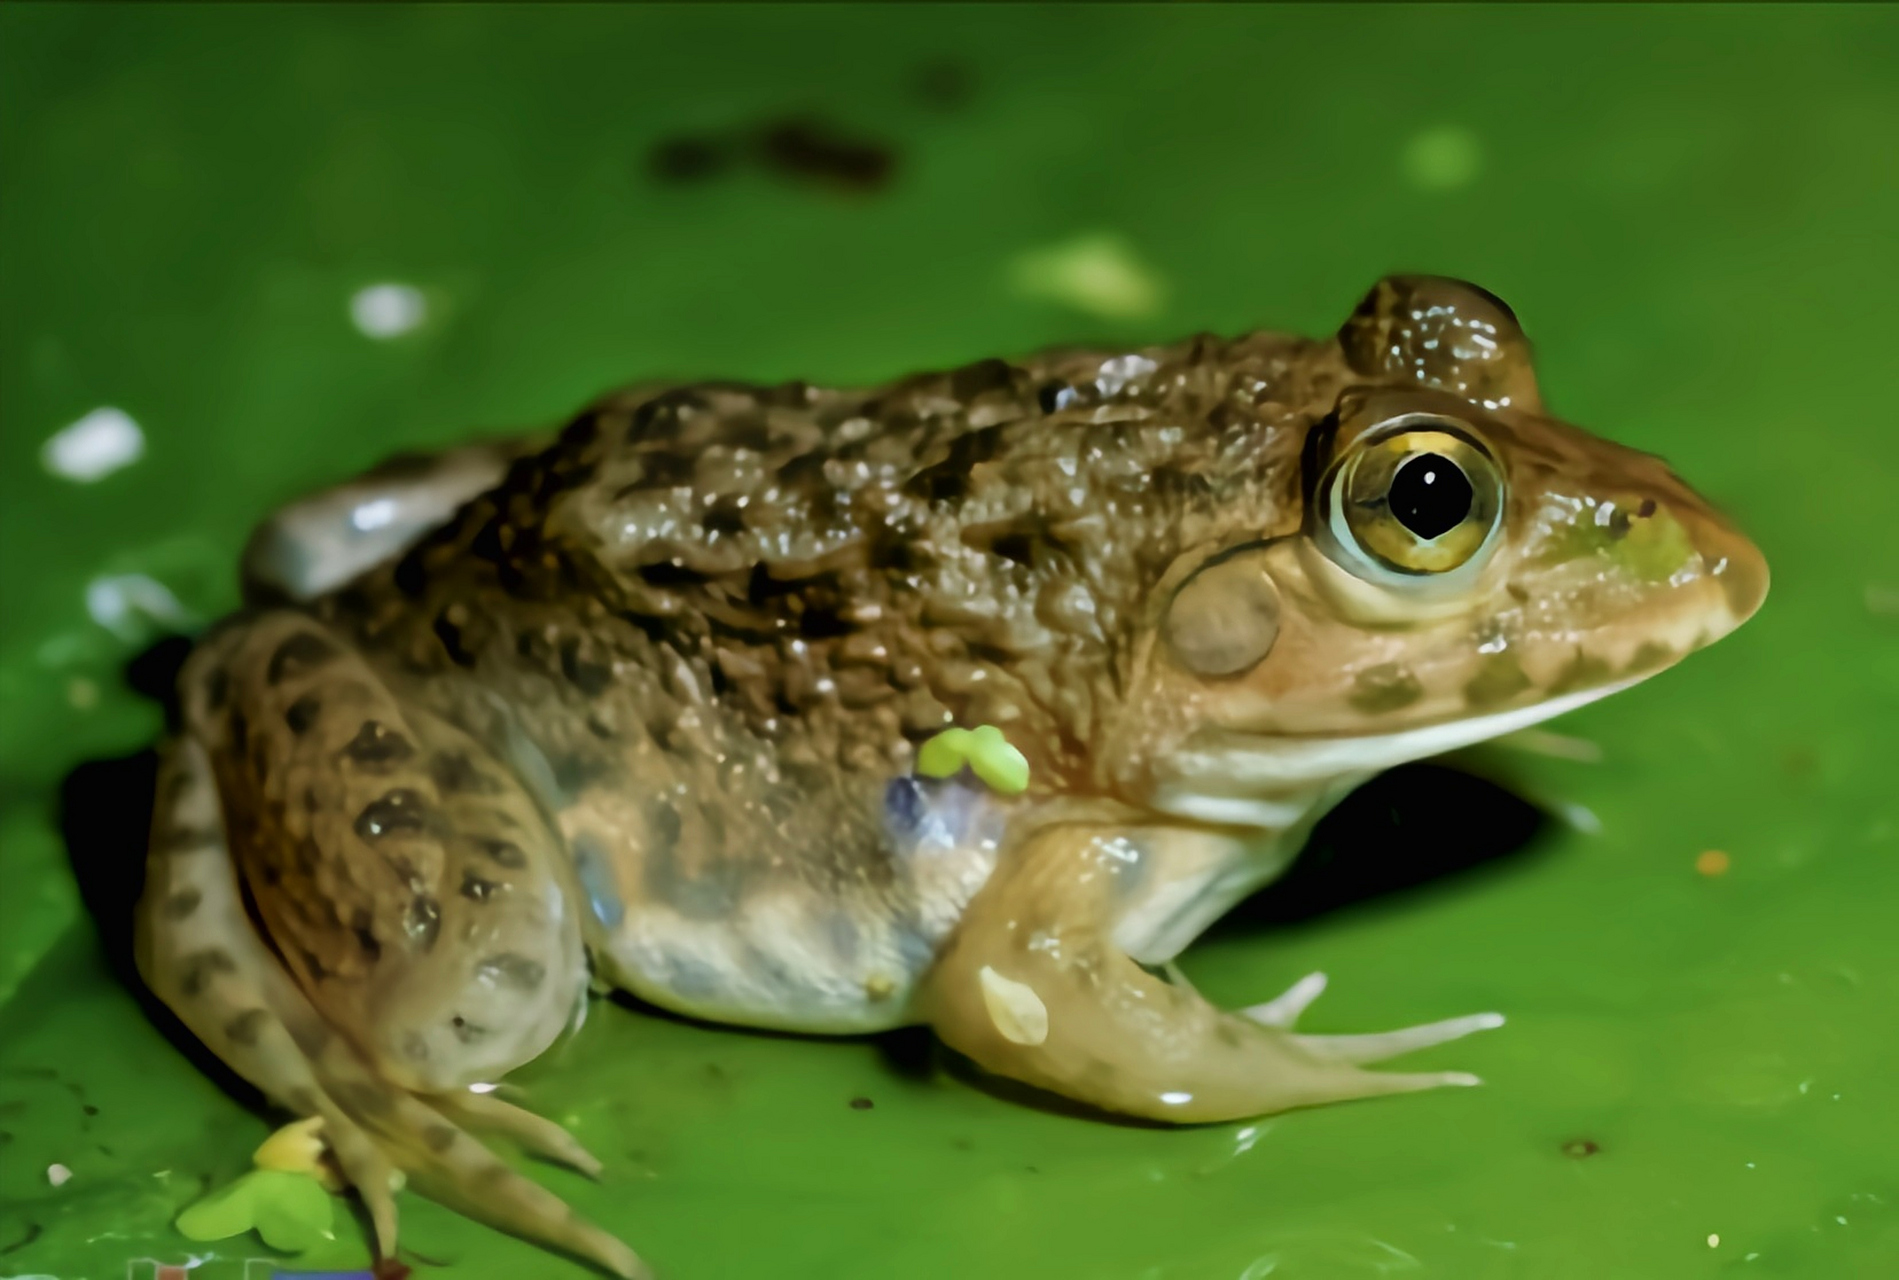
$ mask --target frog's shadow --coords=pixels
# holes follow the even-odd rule
[[[1496,782],[1444,763],[1426,762],[1396,767],[1361,786],[1318,823],[1304,851],[1282,879],[1242,903],[1208,930],[1208,938],[1228,938],[1302,926],[1362,904],[1426,894],[1450,881],[1523,863],[1545,849],[1550,815]],[[60,825],[82,901],[96,923],[107,964],[165,1037],[226,1091],[256,1111],[263,1107],[262,1095],[203,1047],[166,1006],[150,993],[137,972],[133,956],[133,911],[143,887],[145,846],[156,780],[157,753],[147,750],[129,756],[81,763],[61,783]],[[983,1075],[956,1055],[942,1052],[925,1030],[916,1027],[874,1038],[892,1072],[913,1079],[926,1078],[941,1066],[985,1089],[1050,1111],[1080,1112],[1076,1104]],[[163,703],[188,644],[173,639],[154,646],[127,666],[128,684]],[[658,1017],[677,1017],[627,997],[615,1001]]]

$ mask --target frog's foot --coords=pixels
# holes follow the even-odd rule
[[[1482,1012],[1380,1033],[1336,1035],[1293,1035],[1288,1037],[1306,1052],[1324,1060],[1354,1063],[1373,1063],[1505,1025],[1505,1016],[1496,1012]],[[1241,1015],[1262,1026],[1290,1032],[1308,1007],[1324,992],[1328,981],[1323,973],[1308,974],[1275,999],[1239,1011]],[[1478,1077],[1452,1072],[1465,1078],[1460,1083],[1479,1084]]]
[[[287,1111],[324,1117],[324,1136],[368,1209],[382,1256],[396,1248],[395,1173],[429,1197],[504,1229],[576,1254],[624,1277],[646,1274],[632,1251],[495,1156],[469,1130],[504,1132],[532,1150],[593,1174],[600,1164],[554,1124],[467,1089],[537,1055],[564,1025],[586,981],[575,914],[560,881],[556,838],[517,783],[467,735],[400,702],[342,639],[304,616],[278,613],[217,633],[194,654],[182,680],[188,734],[167,748],[138,923],[138,964],[150,987],[212,1051]]]
[[[1214,1008],[1187,984],[1170,982],[1135,963],[1113,942],[1114,887],[1092,872],[1100,860],[1094,844],[1110,831],[1051,827],[1011,854],[969,906],[920,992],[920,1010],[945,1042],[986,1069],[1107,1110],[1172,1122],[1226,1120],[1346,1099],[1476,1083],[1466,1072],[1376,1073],[1359,1065],[1497,1024],[1492,1014],[1372,1037],[1304,1036],[1285,1028],[1322,989],[1323,979],[1308,979],[1250,1016]]]

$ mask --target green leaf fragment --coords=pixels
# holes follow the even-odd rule
[[[315,1247],[332,1236],[333,1204],[330,1196],[314,1178],[304,1174],[276,1171],[259,1171],[251,1176],[261,1180],[254,1195],[256,1227],[260,1235],[271,1247],[289,1252],[301,1252]]]
[[[919,750],[916,763],[916,771],[925,777],[948,778],[960,771],[966,762],[968,752],[973,736],[968,730],[954,728],[944,731],[927,740]]]
[[[972,747],[969,753],[970,766],[980,779],[997,792],[1008,795],[1019,794],[1026,790],[1029,779],[1029,765],[1025,756],[1005,739],[1000,729],[990,725],[983,725],[974,730]]]
[[[184,1210],[176,1220],[176,1228],[188,1238],[197,1241],[214,1241],[241,1234],[251,1229],[254,1219],[253,1199],[255,1174],[247,1174],[229,1185],[211,1193]]]
[[[947,778],[955,775],[967,764],[981,781],[999,793],[1013,795],[1026,791],[1029,779],[1029,765],[1025,756],[1008,742],[1000,729],[992,725],[982,725],[973,730],[955,728],[943,731],[925,742],[917,753],[916,772],[925,777]]]
[[[174,1224],[183,1235],[195,1241],[223,1240],[255,1229],[269,1246],[287,1252],[304,1252],[333,1237],[333,1202],[320,1184],[310,1175],[270,1170],[254,1170],[185,1209]]]

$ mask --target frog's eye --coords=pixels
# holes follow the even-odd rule
[[[1470,564],[1493,543],[1503,505],[1504,485],[1500,469],[1482,444],[1448,424],[1427,420],[1363,439],[1332,473],[1326,493],[1326,523],[1334,540],[1379,568],[1405,576],[1446,574]]]

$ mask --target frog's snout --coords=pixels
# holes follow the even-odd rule
[[[1726,626],[1712,620],[1710,641],[1737,628],[1759,610],[1768,592],[1770,573],[1765,557],[1757,546],[1724,517],[1705,505],[1685,519],[1692,541],[1709,578],[1719,584],[1728,617]]]

